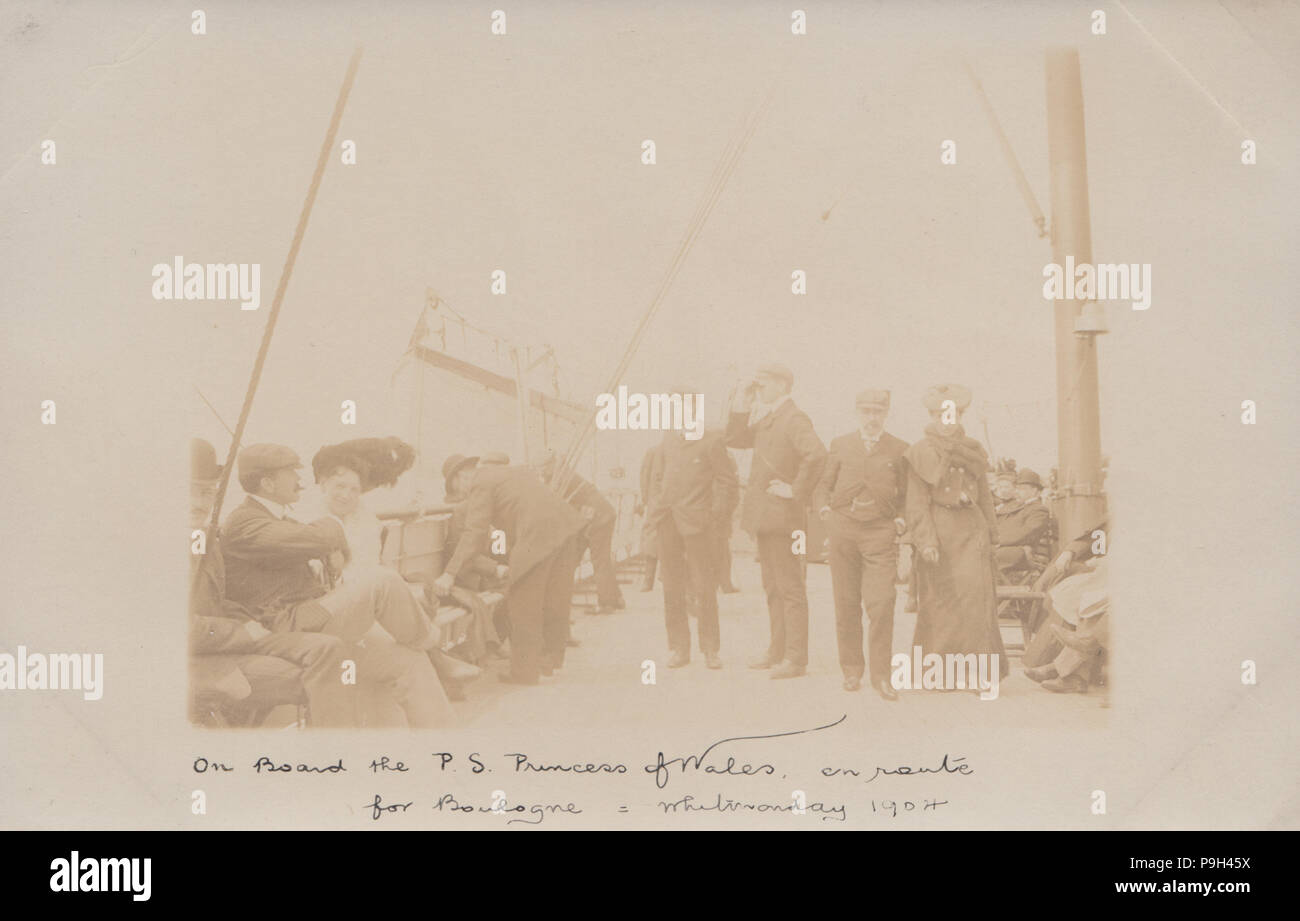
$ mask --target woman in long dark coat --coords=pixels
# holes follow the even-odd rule
[[[906,495],[905,516],[915,549],[918,592],[918,618],[913,642],[924,654],[997,654],[1001,678],[1010,672],[997,621],[993,550],[996,544],[996,517],[986,475],[990,465],[984,447],[966,435],[959,421],[972,396],[962,385],[946,384],[929,389],[924,401],[932,419],[922,439],[908,448],[909,481]]]

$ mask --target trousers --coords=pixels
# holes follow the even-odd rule
[[[770,635],[768,658],[773,663],[784,661],[799,667],[807,666],[808,644],[808,606],[805,582],[804,559],[793,552],[791,535],[785,532],[760,532],[757,536],[757,550],[769,613]]]
[[[717,582],[714,570],[715,541],[710,531],[684,536],[671,516],[667,516],[657,525],[661,578],[663,585],[665,618],[669,649],[689,657],[691,646],[687,599],[688,591],[697,606],[697,624],[700,650],[705,653],[718,653],[720,646],[717,594]]]
[[[889,679],[896,591],[895,586],[898,558],[893,520],[862,525],[853,536],[831,536],[829,560],[835,609],[838,652],[841,669],[846,677],[861,678],[867,663],[863,655],[863,608],[868,619],[869,675],[872,682]]]

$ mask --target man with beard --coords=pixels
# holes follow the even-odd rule
[[[891,398],[888,390],[865,390],[856,397],[859,430],[833,439],[823,474],[814,493],[814,503],[830,534],[830,565],[835,603],[839,656],[846,691],[859,690],[864,669],[862,623],[864,605],[869,625],[870,675],[871,685],[888,701],[898,699],[889,679],[898,560],[898,537],[903,529],[902,511],[907,482],[906,443],[883,430]]]

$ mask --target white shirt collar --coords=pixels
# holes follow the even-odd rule
[[[287,517],[289,511],[289,507],[263,497],[250,494],[250,498],[256,501],[272,513],[272,515],[278,519],[283,519]]]

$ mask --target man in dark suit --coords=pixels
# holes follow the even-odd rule
[[[248,497],[231,512],[221,530],[226,557],[227,597],[247,607],[261,625],[272,633],[306,632],[328,634],[356,644],[378,623],[395,643],[375,635],[362,647],[356,647],[358,677],[365,682],[392,688],[401,712],[389,707],[383,721],[399,720],[416,729],[454,724],[454,712],[427,653],[437,645],[439,634],[397,571],[385,568],[364,569],[341,585],[327,589],[309,563],[314,559],[322,564],[322,572],[340,572],[349,553],[342,525],[330,517],[308,525],[289,518],[289,507],[300,497],[301,487],[297,471],[302,466],[295,452],[281,445],[257,444],[244,449],[239,455],[239,480]]]
[[[660,445],[656,444],[646,451],[641,464],[639,480],[641,509],[643,516],[643,523],[641,537],[641,553],[645,567],[643,579],[640,590],[645,593],[653,590],[658,560],[658,542],[654,527],[649,518],[649,512],[661,473],[659,467]]]
[[[753,449],[751,471],[742,502],[742,528],[755,536],[769,612],[771,635],[768,652],[750,665],[755,668],[772,668],[771,678],[792,678],[805,674],[807,661],[808,611],[803,559],[794,552],[795,531],[806,533],[806,508],[827,452],[807,415],[792,402],[793,373],[782,364],[762,365],[753,382],[744,388],[733,405],[725,434],[728,447]],[[749,415],[757,396],[767,411],[751,424]]]
[[[698,606],[699,647],[710,669],[721,669],[718,615],[715,534],[719,528],[730,527],[729,497],[736,487],[736,475],[719,432],[708,432],[696,440],[687,440],[681,431],[670,431],[659,448],[661,472],[657,489],[646,512],[647,525],[653,528],[658,536],[664,591],[665,618],[670,652],[668,668],[681,667],[689,663],[691,642],[687,606],[688,587]],[[676,392],[695,393],[690,388]]]
[[[600,493],[593,484],[571,471],[564,490],[564,499],[581,514],[586,523],[579,538],[579,562],[583,551],[589,548],[597,591],[597,614],[611,614],[627,607],[619,585],[612,553],[612,545],[617,519],[616,510]],[[549,452],[537,468],[545,482],[553,485],[556,458],[554,452]]]
[[[215,448],[203,439],[194,439],[191,444],[191,528],[205,532],[204,553],[191,555],[191,571],[203,567],[190,598],[190,641],[193,692],[197,695],[256,707],[307,700],[309,725],[323,727],[350,727],[358,724],[357,704],[353,688],[340,682],[341,664],[347,653],[347,644],[337,637],[316,633],[272,633],[256,621],[245,607],[225,597],[225,568],[218,535],[205,533],[222,467],[216,463]]]
[[[1018,504],[1006,513],[998,516],[998,533],[1000,545],[994,555],[1000,572],[1009,573],[1030,568],[1036,562],[1045,567],[1050,549],[1045,543],[1051,532],[1052,518],[1050,511],[1041,501],[1042,479],[1031,469],[1021,468],[1016,475],[1015,486]]]
[[[577,538],[584,520],[528,467],[514,466],[476,467],[476,459],[453,454],[444,465],[449,492],[468,495],[466,527],[443,573],[433,584],[440,594],[449,593],[459,573],[488,548],[493,527],[504,531],[508,555],[510,641],[512,662],[510,671],[499,676],[505,682],[536,685],[540,676],[562,666],[568,634],[574,572],[577,562]]]
[[[898,558],[897,539],[905,527],[902,515],[906,484],[906,443],[883,430],[891,399],[888,390],[865,390],[855,398],[860,429],[833,439],[823,473],[814,492],[814,503],[830,534],[830,565],[835,602],[838,650],[846,691],[859,690],[864,669],[862,623],[864,605],[869,623],[869,674],[872,686],[887,700],[898,699],[889,681]]]
[[[714,534],[715,548],[715,558],[717,569],[717,580],[722,593],[734,594],[739,592],[732,579],[732,557],[730,544],[732,533],[734,513],[740,501],[738,469],[735,461],[727,451],[726,459],[731,475],[724,502],[724,514]]]

